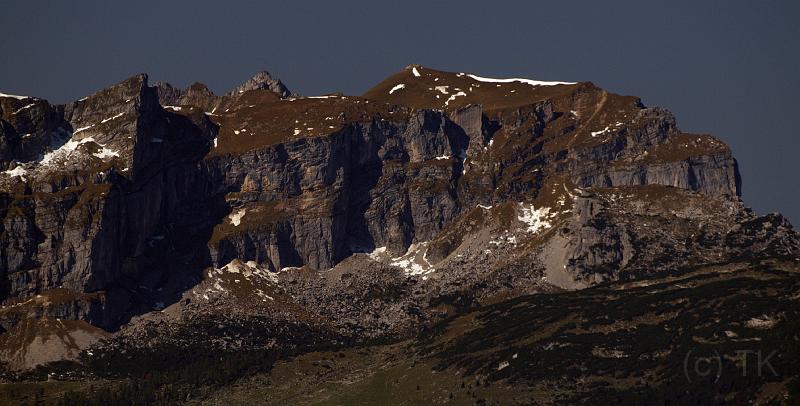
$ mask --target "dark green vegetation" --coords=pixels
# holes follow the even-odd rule
[[[25,377],[25,382],[5,384],[0,391],[5,401],[32,404],[37,399],[56,404],[173,404],[187,401],[214,404],[415,404],[422,402],[461,404],[597,403],[651,404],[792,403],[800,394],[800,275],[795,263],[773,261],[705,267],[646,281],[607,284],[575,292],[524,296],[460,314],[422,332],[417,339],[393,344],[333,347],[312,353],[310,347],[299,348],[294,354],[263,350],[210,351],[199,347],[194,349],[161,347],[151,353],[94,355],[80,367],[63,363],[50,365],[61,377],[72,367],[74,376],[85,374],[95,378],[84,382],[34,381],[48,376],[46,368]]]
[[[564,393],[563,397],[550,400],[590,401],[658,404],[749,402],[788,389],[796,397],[800,388],[800,360],[798,332],[800,325],[800,279],[795,270],[782,270],[780,266],[752,265],[740,269],[730,265],[671,279],[621,289],[616,285],[603,286],[579,292],[516,298],[468,315],[473,321],[468,329],[448,340],[440,339],[453,333],[453,322],[442,326],[438,337],[426,341],[423,347],[427,356],[438,360],[437,370],[460,370],[471,376],[481,376],[489,382],[511,382],[524,387],[545,388],[549,385]],[[758,366],[759,353],[762,365]]]

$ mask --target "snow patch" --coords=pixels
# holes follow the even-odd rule
[[[23,110],[30,108],[36,105],[35,103],[31,103],[33,104],[29,104],[22,107],[13,112],[12,114],[16,114]]]
[[[101,148],[99,151],[92,154],[94,156],[101,159],[106,159],[114,157],[119,157],[119,152],[105,147],[106,146],[101,146]]]
[[[457,97],[462,96],[467,96],[466,92],[460,91],[455,94],[451,95],[445,102],[445,106],[447,106],[450,102],[455,100]]]
[[[447,90],[449,86],[435,86],[434,90],[446,95],[449,94],[448,90]]]
[[[81,127],[77,129],[72,133],[74,134],[78,134],[76,133],[84,131],[95,126],[95,124],[91,124],[91,125],[83,127]]]
[[[389,91],[389,93],[390,95],[396,91],[401,89],[405,88],[405,84],[399,84],[395,86]]]
[[[550,208],[545,207],[537,209],[532,205],[527,206],[521,203],[520,204],[520,208],[521,212],[518,216],[518,220],[526,224],[528,232],[535,233],[551,227],[553,225],[548,221],[552,217],[550,214]]]
[[[59,148],[53,151],[49,152],[45,154],[40,162],[43,165],[49,165],[57,160],[69,157],[78,147],[80,145],[90,142],[94,142],[94,140],[91,136],[78,141],[71,139]]]
[[[421,75],[415,66],[414,68],[413,66],[412,70],[412,74],[416,77],[420,77]]]
[[[101,120],[101,123],[105,123],[109,121],[113,120],[120,117],[124,115],[124,112],[111,117]]]
[[[18,177],[22,178],[23,182],[25,180],[24,175],[28,174],[27,173],[27,171],[24,167],[20,166],[18,166],[13,169],[4,171],[4,173],[10,176],[11,177]]]
[[[403,269],[408,276],[425,275],[435,271],[435,269],[428,261],[426,257],[427,256],[428,242],[410,244],[406,254],[399,257],[393,258],[390,260],[389,264]]]
[[[534,86],[543,86],[566,85],[571,85],[577,83],[575,82],[544,81],[539,81],[535,80],[520,78],[514,78],[502,79],[482,77],[471,74],[468,74],[469,77],[477,81],[483,82],[498,83],[506,83],[519,82],[528,84]]]
[[[369,257],[374,260],[378,261],[380,260],[382,255],[385,253],[387,248],[385,246],[381,247],[378,247],[368,254]]]
[[[604,133],[608,131],[609,131],[610,127],[606,126],[603,130],[592,132],[591,131],[591,136],[594,137],[595,137]]]
[[[236,279],[231,279],[236,284],[246,281],[252,283],[265,281],[274,284],[278,283],[278,277],[275,273],[270,271],[267,267],[259,265],[256,261],[252,261],[242,262],[236,258],[224,266],[209,272],[209,278],[214,278],[213,288],[208,290],[210,294],[215,290],[222,292],[226,292],[220,281],[231,280],[230,277],[222,279],[226,274],[237,274]],[[259,297],[272,299],[265,294],[261,289],[255,289],[255,292]],[[257,278],[254,282],[253,277]]]
[[[246,209],[244,208],[240,208],[242,209],[239,209],[235,212],[230,214],[229,216],[231,223],[235,226],[239,226],[241,222],[241,220],[246,213]]]
[[[24,100],[26,99],[33,98],[35,97],[25,96],[15,95],[0,93],[0,97],[7,97],[14,98],[20,100]]]

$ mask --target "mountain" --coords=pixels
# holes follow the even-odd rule
[[[800,391],[795,341],[800,237],[781,214],[758,215],[743,205],[738,165],[727,145],[711,135],[683,133],[667,109],[644,106],[638,98],[613,94],[592,84],[490,78],[411,65],[361,95],[297,96],[265,71],[220,97],[198,82],[183,90],[140,74],[68,105],[52,105],[39,98],[0,95],[0,355],[11,389],[0,396],[20,402],[34,395],[69,403],[129,401],[268,402],[304,393],[303,402],[408,402],[569,403],[594,399],[643,402],[660,397],[672,402],[787,402]],[[776,374],[739,378],[733,357],[739,350],[777,350]],[[725,376],[712,382],[682,372],[692,353],[716,354]],[[350,382],[352,391],[328,387],[333,382]],[[302,371],[306,378],[287,381],[284,375]]]

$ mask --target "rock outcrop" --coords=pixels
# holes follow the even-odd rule
[[[235,96],[251,90],[269,90],[283,98],[289,97],[292,94],[286,86],[277,78],[273,78],[269,72],[265,71],[260,71],[247,81],[238,87],[232,90],[228,95],[231,96]]]

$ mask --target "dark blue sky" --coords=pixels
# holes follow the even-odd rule
[[[615,93],[639,95],[647,105],[661,105],[674,112],[682,130],[714,134],[730,144],[742,170],[745,202],[761,213],[780,211],[800,223],[800,208],[796,203],[800,194],[800,141],[797,122],[800,108],[800,1],[518,1],[406,1],[381,4],[376,1],[277,2],[193,1],[3,1],[0,5],[0,92],[40,96],[56,103],[76,99],[141,71],[181,87],[200,80],[217,92],[226,91],[263,68],[278,76],[293,90],[307,95],[338,91],[358,95],[387,76],[414,62],[442,70],[465,71],[488,76],[515,76],[548,80],[591,81]]]

